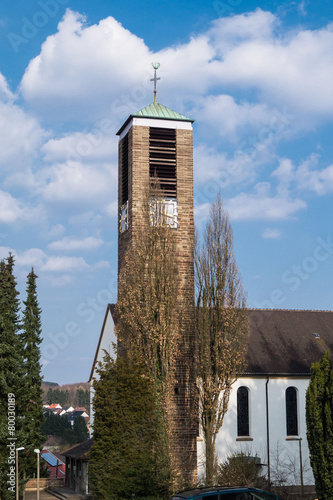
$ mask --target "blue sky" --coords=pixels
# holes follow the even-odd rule
[[[220,191],[233,226],[236,257],[248,296],[248,307],[296,309],[332,309],[333,247],[332,220],[333,166],[333,143],[331,139],[333,115],[333,4],[329,1],[260,2],[239,0],[193,1],[107,1],[47,0],[17,1],[3,0],[0,9],[0,257],[5,258],[11,250],[16,258],[15,271],[24,300],[25,280],[32,265],[38,275],[39,298],[43,313],[43,335],[42,354],[45,379],[64,384],[88,379],[107,304],[116,300],[117,238],[117,141],[115,133],[129,115],[152,102],[151,61],[159,61],[158,102],[194,119],[194,184],[196,224],[202,229],[216,194]]]

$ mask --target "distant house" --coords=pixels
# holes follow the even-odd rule
[[[62,410],[62,406],[61,405],[57,403],[53,403],[53,404],[47,406],[46,408],[49,412],[50,411]]]
[[[57,452],[60,450],[61,444],[61,439],[51,435],[49,436],[48,436],[46,440],[43,444],[43,449],[46,449],[53,453],[53,452]]]
[[[41,453],[41,458],[46,462],[48,469],[50,473],[49,478],[53,479],[56,478],[62,480],[62,484],[65,485],[65,457],[61,454],[56,452],[52,452],[47,449],[43,449]]]
[[[65,486],[70,488],[80,494],[86,494],[90,493],[89,487],[88,468],[89,455],[93,441],[92,438],[71,448],[62,453],[66,460]]]
[[[90,429],[90,417],[85,408],[83,407],[77,407],[71,412],[66,414],[68,418],[68,419],[72,426],[74,425],[74,422],[77,417],[80,416],[84,419],[87,426],[88,432]]]

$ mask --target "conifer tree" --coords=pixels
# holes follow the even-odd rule
[[[89,439],[89,434],[86,423],[83,417],[81,416],[77,416],[74,421],[73,428],[75,440],[76,443],[81,443]]]
[[[36,464],[36,456],[32,453],[35,448],[40,448],[43,442],[43,438],[40,433],[40,429],[43,422],[42,391],[41,385],[42,381],[40,357],[41,359],[40,349],[42,328],[41,323],[41,310],[38,302],[36,281],[37,277],[32,268],[27,278],[26,299],[23,303],[24,304],[21,340],[23,345],[26,388],[26,408],[24,426],[27,442],[31,453],[26,463],[26,468],[27,476],[31,476],[35,472]]]
[[[13,274],[14,259],[11,253],[8,258],[0,262],[0,485],[1,499],[13,498],[13,493],[9,492],[7,482],[8,478],[9,466],[8,462],[10,449],[7,445],[13,441],[13,448],[22,446],[26,448],[27,444],[24,433],[23,425],[26,406],[26,387],[25,383],[23,351],[19,333],[20,326],[19,319],[19,301],[15,278]],[[8,427],[8,420],[9,398],[11,402],[11,407],[15,425]],[[16,438],[12,441],[8,438]],[[25,455],[22,451],[20,456]]]
[[[93,495],[100,500],[118,500],[129,499],[133,497],[158,500],[168,498],[168,490],[170,483],[170,468],[164,429],[163,418],[159,410],[156,399],[154,383],[144,362],[132,351],[117,357],[116,362],[107,354],[98,371],[99,379],[94,382],[95,395],[93,404],[95,413],[94,424],[94,441],[90,456],[90,462],[89,469]]]
[[[314,476],[317,495],[320,500],[331,500],[333,497],[333,476],[332,472],[333,454],[333,381],[332,364],[329,352],[327,351],[319,362],[313,364],[311,368],[311,378],[306,395],[306,413],[307,437],[310,454],[310,461]]]

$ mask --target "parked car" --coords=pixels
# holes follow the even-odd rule
[[[247,487],[211,487],[209,488],[199,488],[189,491],[180,492],[170,498],[172,500],[283,500],[277,496],[259,489]]]

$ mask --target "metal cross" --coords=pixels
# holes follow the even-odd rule
[[[149,80],[154,82],[154,103],[156,103],[156,86],[157,80],[159,80],[162,78],[158,77],[156,72],[159,67],[160,67],[160,63],[156,62],[158,63],[152,63],[152,67],[154,68],[154,78],[153,78]]]

